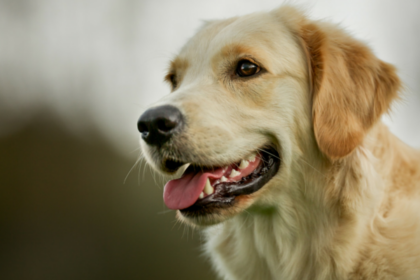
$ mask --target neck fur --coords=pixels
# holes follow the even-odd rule
[[[206,231],[207,242],[206,250],[218,256],[213,258],[215,267],[223,275],[231,275],[231,279],[342,279],[351,272],[360,253],[359,249],[368,238],[370,226],[381,205],[384,185],[375,167],[377,159],[366,144],[359,147],[350,155],[341,160],[331,163],[324,159],[299,158],[292,163],[291,178],[289,186],[281,186],[281,191],[277,192],[276,205],[264,207],[256,206],[220,225],[211,228]]]

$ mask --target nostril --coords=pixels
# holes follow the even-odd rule
[[[161,118],[156,121],[156,126],[158,130],[164,133],[170,132],[173,129],[178,126],[178,121],[173,121],[169,119],[165,118]]]
[[[147,125],[146,124],[146,123],[139,121],[137,124],[139,132],[140,132],[143,138],[147,138],[149,134],[149,130]]]
[[[148,129],[145,123],[143,122],[138,122],[137,125],[139,132],[143,134],[144,132],[148,132]]]

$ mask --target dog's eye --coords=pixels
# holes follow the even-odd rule
[[[246,77],[251,76],[256,74],[260,71],[260,67],[257,65],[247,60],[242,60],[238,62],[238,63],[236,71],[237,75],[241,77]]]

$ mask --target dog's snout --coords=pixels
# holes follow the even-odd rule
[[[140,118],[137,125],[142,137],[148,144],[152,145],[161,146],[171,138],[173,134],[181,129],[183,125],[184,121],[183,115],[179,109],[173,106],[169,105],[152,108],[143,113]]]

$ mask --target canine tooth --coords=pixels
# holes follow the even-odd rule
[[[204,192],[201,192],[199,196],[200,199],[204,198]]]
[[[224,176],[222,176],[220,180],[222,182],[226,182],[227,180],[228,179]]]
[[[188,164],[185,164],[179,168],[176,172],[174,176],[176,178],[174,179],[178,179],[181,178],[184,173],[186,170],[190,165],[190,163],[186,163]]]
[[[247,166],[248,168],[249,162],[246,160],[241,160],[241,162],[239,166],[239,169],[245,169]]]
[[[214,192],[214,188],[211,186],[210,181],[207,177],[207,179],[206,184],[204,189],[204,193],[208,195],[212,194]]]
[[[241,173],[239,172],[234,169],[233,168],[229,176],[231,178],[239,175]]]
[[[254,151],[252,154],[247,157],[248,162],[249,161],[253,161],[251,162],[255,161],[256,155],[256,154]]]

